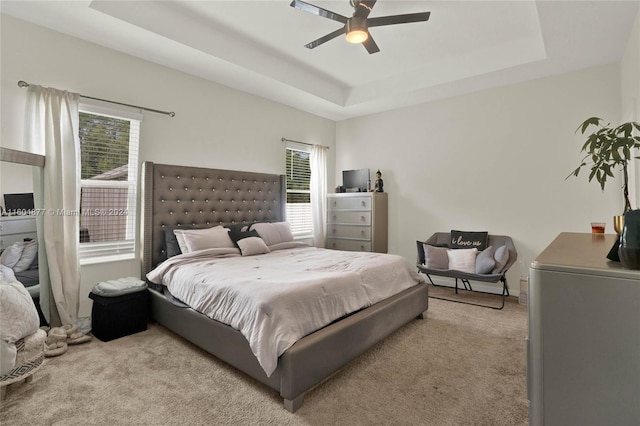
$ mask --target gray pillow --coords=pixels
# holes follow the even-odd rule
[[[496,262],[494,258],[494,250],[491,245],[477,255],[475,269],[476,267],[476,274],[487,274],[491,272],[495,266]]]
[[[176,229],[194,229],[194,227],[189,225],[185,225],[181,226],[165,226],[165,248],[167,259],[177,255],[181,254],[182,252],[180,248],[176,237],[173,231]]]
[[[432,269],[441,269],[445,270],[449,268],[449,261],[446,247],[437,247],[426,244],[423,244],[424,251],[425,255],[425,267]]]
[[[504,269],[509,259],[509,251],[506,245],[504,245],[496,249],[494,257],[496,263],[494,268],[491,273],[493,274],[497,274],[501,273]]]

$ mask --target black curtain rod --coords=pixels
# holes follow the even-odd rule
[[[304,142],[293,140],[287,139],[283,137],[281,139],[282,142],[292,142],[310,146],[314,146],[316,144],[312,144]],[[330,149],[330,146],[318,145],[319,146],[326,149]]]
[[[134,105],[115,101],[98,98],[79,94],[79,96],[83,98],[105,102],[124,106],[131,107],[138,109],[166,115],[173,117],[175,116],[175,112],[170,112],[149,108]],[[27,88],[30,84],[22,80],[17,83],[19,87],[23,88]]]

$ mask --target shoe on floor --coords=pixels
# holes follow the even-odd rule
[[[63,327],[66,332],[66,340],[67,344],[72,345],[80,344],[87,342],[91,340],[91,336],[85,334],[79,331],[75,325],[64,325]]]
[[[51,357],[58,356],[66,352],[68,347],[66,342],[67,336],[66,331],[61,327],[55,327],[50,329],[45,342],[45,357]]]

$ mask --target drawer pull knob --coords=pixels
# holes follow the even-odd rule
[[[336,215],[334,215],[331,217],[335,220],[336,219]]]
[[[365,200],[361,201],[361,206],[364,207],[366,206],[366,202],[364,201]]]
[[[360,230],[362,231],[360,232],[363,237],[365,235],[365,231],[364,230]]]
[[[365,219],[365,216],[361,216],[361,219],[364,223]]]
[[[360,247],[362,252],[363,251],[365,250],[364,245],[361,245]]]
[[[336,234],[336,230],[335,227],[332,231],[333,234]]]

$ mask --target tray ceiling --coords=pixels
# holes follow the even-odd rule
[[[636,1],[411,1],[378,0],[370,17],[430,11],[430,21],[369,29],[382,51],[370,56],[362,46],[349,44],[341,36],[312,50],[305,48],[305,44],[340,27],[340,23],[291,8],[288,0],[246,1],[2,1],[0,10],[6,14],[200,77],[286,104],[330,119],[339,120],[603,64],[620,60],[640,4]],[[348,17],[353,13],[348,1],[308,1]]]

